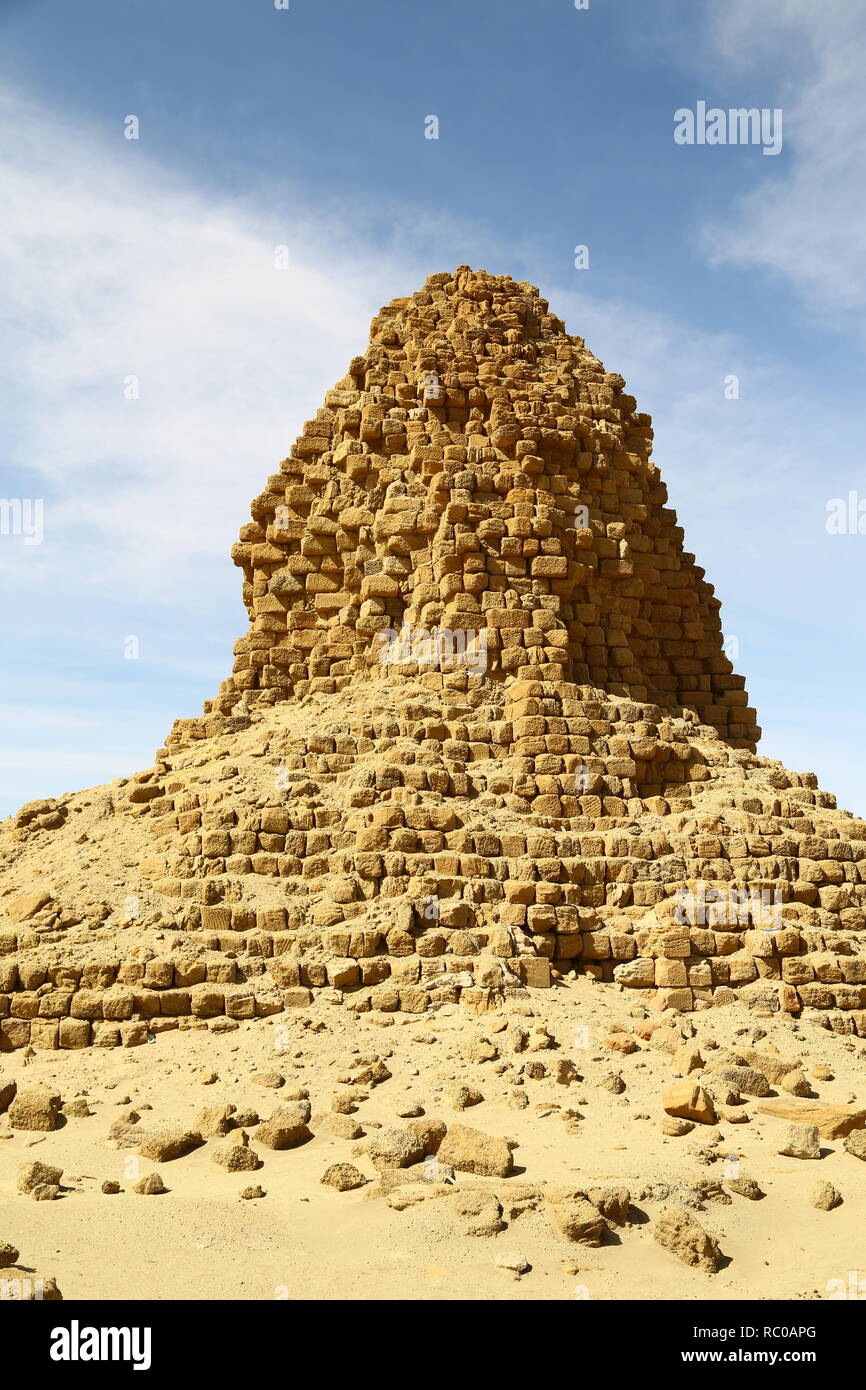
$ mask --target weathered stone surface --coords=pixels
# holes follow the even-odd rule
[[[410,1120],[407,1127],[421,1145],[425,1155],[437,1155],[442,1142],[447,1132],[447,1126],[444,1121],[428,1116]]]
[[[494,1193],[471,1191],[458,1191],[449,1196],[448,1203],[462,1230],[465,1234],[478,1237],[494,1235],[505,1228],[500,1204]]]
[[[812,1191],[810,1199],[811,1205],[820,1210],[829,1211],[840,1205],[842,1201],[841,1193],[830,1183],[822,1180],[816,1184]]]
[[[230,1104],[204,1107],[199,1113],[194,1123],[194,1129],[205,1138],[224,1136],[230,1132],[235,1126],[234,1116],[237,1108]]]
[[[12,922],[23,922],[32,917],[51,901],[52,897],[51,892],[45,889],[40,889],[20,896],[5,905],[6,914]]]
[[[704,1124],[714,1124],[716,1119],[715,1109],[711,1097],[703,1088],[688,1080],[683,1080],[666,1087],[662,1099],[663,1108],[668,1115]]]
[[[801,1097],[812,1097],[812,1089],[808,1080],[801,1071],[794,1069],[787,1072],[777,1084],[785,1091],[790,1094]]]
[[[761,1074],[773,1085],[780,1085],[791,1072],[799,1070],[801,1064],[798,1058],[783,1058],[775,1053],[751,1048],[737,1047],[737,1053],[747,1064]]]
[[[367,1144],[367,1152],[376,1170],[383,1171],[393,1168],[406,1168],[420,1161],[424,1154],[423,1146],[411,1130],[393,1127],[380,1130]]]
[[[296,1147],[312,1137],[308,1127],[311,1111],[308,1101],[296,1101],[278,1107],[256,1130],[256,1141],[271,1149],[282,1150]]]
[[[262,1161],[254,1151],[244,1143],[229,1143],[214,1150],[211,1155],[211,1160],[229,1172],[254,1171],[262,1166]]]
[[[599,1210],[584,1194],[577,1192],[571,1195],[553,1192],[545,1194],[547,1204],[555,1229],[569,1241],[590,1246],[600,1246],[609,1226]]]
[[[440,1162],[460,1171],[482,1176],[508,1176],[513,1166],[511,1148],[505,1139],[491,1136],[479,1130],[461,1125],[449,1125],[446,1134],[439,1147],[437,1156]]]
[[[364,1132],[362,1125],[350,1116],[333,1111],[329,1111],[314,1117],[311,1123],[315,1133],[324,1132],[345,1140],[356,1140],[362,1136]]]
[[[784,1140],[778,1151],[781,1154],[802,1159],[818,1159],[822,1156],[819,1140],[819,1131],[817,1126],[811,1125],[793,1124],[788,1127]]]
[[[665,1115],[662,1120],[660,1126],[662,1133],[670,1137],[682,1137],[691,1132],[694,1128],[694,1122],[680,1117]]]
[[[341,1163],[328,1166],[320,1180],[322,1184],[329,1186],[340,1192],[354,1190],[365,1185],[368,1180],[354,1165],[346,1163]]]
[[[37,1161],[29,1161],[19,1169],[16,1180],[16,1185],[19,1192],[30,1195],[39,1185],[52,1185],[57,1187],[61,1184],[63,1169]]]
[[[745,1067],[724,1065],[717,1068],[715,1074],[744,1094],[756,1097],[764,1097],[770,1094],[770,1087],[767,1078],[753,1067]]]
[[[841,1138],[866,1126],[866,1109],[860,1109],[817,1101],[772,1099],[763,1102],[756,1107],[758,1113],[789,1121],[796,1124],[816,1126],[821,1138],[829,1140]]]
[[[52,1131],[57,1128],[57,1121],[61,1108],[61,1099],[60,1095],[44,1089],[18,1091],[8,1108],[8,1118],[10,1126],[14,1129],[36,1131]]]
[[[850,1133],[844,1138],[844,1147],[846,1151],[856,1157],[866,1161],[866,1131],[862,1130],[857,1130]]]
[[[171,1161],[185,1156],[197,1148],[202,1146],[205,1141],[200,1133],[194,1130],[167,1130],[150,1133],[140,1144],[139,1153],[144,1157],[156,1162]]]
[[[739,1176],[741,1177],[726,1179],[725,1186],[728,1190],[751,1200],[758,1200],[765,1195],[756,1181],[749,1176]]]
[[[682,1077],[687,1077],[693,1072],[698,1072],[702,1070],[705,1064],[704,1059],[698,1046],[693,1043],[687,1043],[677,1050],[671,1061],[671,1068]]]
[[[706,1231],[689,1211],[681,1207],[670,1207],[663,1211],[653,1226],[653,1238],[664,1248],[688,1265],[709,1273],[715,1273],[721,1265],[722,1257],[717,1241]]]
[[[131,1190],[140,1195],[161,1195],[169,1191],[165,1186],[161,1177],[156,1171],[134,1182]]]
[[[66,798],[29,801],[8,826],[17,853],[0,878],[0,1050],[134,1047],[195,1021],[218,1035],[281,1013],[292,1027],[315,1002],[353,1015],[433,1014],[445,1002],[488,1021],[514,992],[547,990],[576,968],[674,1018],[645,1037],[677,1058],[674,1070],[710,1082],[677,1014],[741,1001],[762,1017],[822,1010],[840,1032],[866,1037],[866,961],[852,945],[863,928],[862,823],[838,811],[812,778],[753,755],[760,732],[742,680],[730,667],[714,592],[685,543],[651,455],[652,425],[615,375],[554,314],[535,286],[461,265],[381,308],[367,344],[266,482],[233,549],[250,626],[235,645],[233,670],[198,718],[177,721],[151,767],[74,806]],[[39,858],[45,831],[81,817],[78,839],[108,897],[84,921]],[[131,839],[149,837],[138,867],[162,912],[161,956],[137,959],[116,862],[120,821]],[[768,1042],[727,1052],[740,1094],[764,1096],[768,1084],[806,1097],[795,1059],[779,1058]],[[69,923],[113,946],[116,962],[60,960],[53,928]],[[530,1058],[522,1077],[572,1084],[574,1061]],[[606,1046],[627,1058],[642,1037],[620,1020]],[[588,1082],[623,1095],[629,1069]],[[776,897],[771,930],[753,885]],[[368,1061],[369,1085],[388,1075],[381,1057]],[[474,1060],[490,1060],[490,1040],[472,1040]],[[292,701],[290,751],[280,709]],[[177,941],[174,928],[207,941]]]
[[[630,1222],[631,1196],[630,1190],[624,1187],[595,1187],[588,1189],[586,1194],[588,1198],[606,1219],[616,1225],[624,1225]]]

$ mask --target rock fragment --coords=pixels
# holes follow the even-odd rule
[[[512,1171],[513,1164],[511,1147],[505,1139],[491,1136],[479,1130],[461,1125],[451,1125],[439,1147],[438,1156],[440,1162],[460,1171],[482,1176],[505,1177]]]
[[[673,1206],[664,1210],[653,1226],[653,1238],[664,1248],[688,1265],[708,1273],[715,1273],[721,1265],[722,1257],[718,1242],[704,1229],[691,1212],[682,1207]]]

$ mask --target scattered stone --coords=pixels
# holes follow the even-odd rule
[[[6,1111],[11,1103],[14,1099],[17,1091],[17,1084],[14,1080],[0,1075],[0,1113]]]
[[[165,1186],[161,1177],[158,1172],[154,1172],[144,1177],[143,1177],[133,1184],[132,1190],[136,1193],[142,1195],[160,1195],[165,1193],[169,1190]]]
[[[253,1074],[250,1078],[251,1083],[264,1088],[273,1089],[279,1089],[285,1085],[285,1078],[282,1074],[271,1071],[272,1072],[259,1073]]]
[[[513,1165],[511,1147],[505,1139],[490,1136],[481,1131],[463,1125],[453,1125],[448,1127],[446,1135],[438,1150],[439,1160],[459,1171],[471,1173],[480,1176],[507,1176],[512,1170]]]
[[[44,888],[20,896],[5,904],[5,911],[10,921],[17,923],[26,921],[31,918],[52,900],[52,893]]]
[[[777,1084],[788,1093],[800,1097],[809,1097],[813,1094],[811,1086],[805,1075],[798,1068],[788,1072]]]
[[[37,1201],[50,1201],[55,1199],[60,1196],[61,1190],[58,1184],[44,1183],[40,1183],[35,1186],[30,1194],[33,1199]]]
[[[421,1160],[424,1155],[423,1145],[411,1130],[393,1127],[382,1130],[369,1141],[367,1148],[368,1155],[375,1168],[380,1172],[392,1168],[406,1168]]]
[[[694,1071],[701,1071],[705,1064],[703,1057],[698,1046],[694,1042],[685,1044],[674,1053],[671,1059],[671,1068],[683,1077],[687,1077]]]
[[[708,1273],[715,1273],[721,1265],[722,1257],[717,1241],[706,1231],[689,1211],[682,1207],[670,1207],[663,1211],[653,1227],[653,1234],[656,1241],[686,1264]]]
[[[226,1145],[213,1151],[210,1160],[230,1172],[252,1171],[256,1170],[262,1166],[262,1161],[255,1152],[244,1143],[236,1142],[231,1142]]]
[[[745,1124],[750,1122],[750,1116],[744,1107],[717,1103],[716,1107],[718,1120],[731,1124]]]
[[[76,1098],[64,1103],[61,1108],[61,1113],[68,1118],[82,1118],[91,1117],[93,1113],[86,1099],[82,1098]]]
[[[459,1190],[452,1193],[448,1200],[452,1211],[458,1219],[465,1234],[477,1237],[492,1236],[505,1229],[505,1223],[502,1218],[502,1208],[495,1194],[488,1192]]]
[[[139,1146],[139,1151],[142,1156],[156,1162],[172,1161],[185,1156],[197,1148],[201,1147],[205,1142],[200,1132],[193,1130],[178,1130],[159,1131],[147,1135]]]
[[[590,1188],[586,1195],[591,1202],[608,1221],[620,1226],[628,1224],[630,1220],[631,1200],[631,1195],[629,1190],[623,1187]]]
[[[767,1081],[774,1085],[779,1085],[783,1083],[786,1076],[793,1071],[801,1069],[800,1059],[786,1059],[773,1052],[737,1047],[736,1052],[743,1061],[763,1075]]]
[[[476,1088],[466,1085],[462,1085],[452,1092],[450,1098],[453,1109],[462,1110],[476,1105],[483,1102],[484,1098],[481,1092]]]
[[[4,1242],[0,1242],[0,1269],[5,1269],[16,1264],[20,1254],[19,1250],[11,1244]]]
[[[583,1193],[577,1192],[572,1194],[548,1192],[545,1197],[555,1228],[568,1240],[575,1243],[596,1247],[601,1245],[608,1228],[607,1222],[596,1207]]]
[[[658,1129],[671,1138],[680,1138],[694,1130],[694,1121],[681,1119],[679,1115],[665,1115]]]
[[[818,1126],[812,1125],[805,1125],[793,1124],[788,1127],[783,1144],[778,1150],[780,1154],[801,1159],[819,1159],[821,1155]]]
[[[245,1187],[239,1194],[240,1199],[245,1200],[254,1200],[262,1198],[266,1196],[265,1190],[259,1185]]]
[[[610,1050],[614,1050],[622,1054],[627,1055],[638,1051],[638,1044],[632,1036],[623,1032],[615,1032],[607,1035],[603,1040],[603,1045]]]
[[[62,1178],[63,1170],[59,1167],[52,1166],[39,1161],[31,1161],[26,1163],[19,1169],[16,1181],[18,1191],[24,1194],[32,1195],[35,1189],[43,1185],[51,1185],[59,1188]]]
[[[813,1207],[821,1210],[829,1211],[841,1204],[843,1199],[838,1191],[830,1182],[820,1181],[813,1188],[810,1200]]]
[[[755,1180],[747,1176],[743,1176],[735,1178],[727,1179],[725,1185],[728,1190],[744,1197],[749,1200],[759,1200],[765,1195]]]
[[[846,1136],[843,1142],[844,1147],[847,1152],[860,1159],[866,1161],[866,1131],[860,1130],[852,1132]]]
[[[672,1084],[665,1089],[662,1099],[663,1108],[668,1115],[697,1122],[703,1124],[713,1124],[717,1121],[712,1099],[702,1087],[688,1080],[684,1080]]]
[[[447,1131],[447,1126],[444,1121],[426,1116],[419,1119],[412,1120],[407,1127],[421,1145],[425,1156],[431,1156],[436,1155]]]
[[[105,1180],[101,1186],[102,1193],[108,1195],[115,1195],[121,1192],[121,1188],[119,1182],[112,1180]]]
[[[432,1183],[454,1185],[456,1181],[455,1170],[451,1166],[441,1163],[436,1155],[425,1155],[423,1166],[423,1178],[425,1182]]]
[[[338,1163],[328,1167],[321,1177],[320,1182],[341,1192],[357,1189],[367,1184],[368,1180],[355,1165],[344,1163]]]
[[[111,1124],[108,1131],[108,1138],[122,1148],[136,1147],[146,1138],[149,1133],[145,1127],[140,1124],[140,1114],[133,1110],[116,1118]]]
[[[312,1137],[308,1124],[311,1112],[309,1102],[305,1100],[301,1100],[282,1105],[258,1128],[256,1136],[257,1141],[274,1150],[282,1150],[296,1147]]]
[[[510,1273],[518,1278],[531,1270],[531,1265],[524,1255],[518,1251],[508,1251],[498,1255],[495,1261],[495,1267]]]
[[[194,1123],[195,1130],[205,1137],[222,1137],[229,1133],[235,1126],[235,1119],[236,1109],[234,1105],[229,1104],[221,1106],[207,1106],[200,1111]]]
[[[753,1067],[743,1066],[730,1066],[722,1065],[715,1070],[715,1074],[732,1085],[743,1094],[759,1098],[768,1096],[770,1092],[770,1086],[767,1077]]]
[[[316,1133],[323,1131],[343,1140],[355,1140],[363,1136],[364,1130],[361,1124],[347,1115],[337,1112],[329,1111],[317,1116],[312,1121],[313,1128]]]
[[[843,1138],[855,1130],[862,1129],[866,1126],[866,1109],[857,1109],[847,1106],[830,1104],[818,1101],[773,1099],[764,1101],[756,1107],[758,1113],[804,1125],[817,1126],[821,1138],[828,1140]]]
[[[665,1115],[661,1122],[660,1128],[663,1134],[672,1137],[681,1137],[693,1131],[695,1127],[693,1121],[678,1117]]]
[[[32,1131],[52,1131],[56,1129],[62,1103],[60,1095],[41,1089],[17,1092],[8,1109],[8,1122],[13,1129]]]

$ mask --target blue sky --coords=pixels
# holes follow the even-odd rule
[[[44,541],[0,533],[4,658],[0,672],[0,816],[30,798],[93,784],[149,766],[174,717],[195,714],[231,668],[231,644],[245,629],[239,574],[228,555],[249,503],[365,338],[379,305],[416,289],[428,273],[465,263],[531,280],[655,418],[657,460],[693,551],[722,599],[724,627],[764,728],[763,753],[815,773],[853,812],[864,813],[864,534],[828,535],[827,501],[853,493],[866,500],[862,421],[866,111],[860,67],[866,16],[846,0],[730,0],[722,7],[677,0],[589,0],[442,0],[438,4],[296,0],[278,11],[271,0],[85,0],[78,5],[0,0],[0,394],[2,498],[44,500]],[[772,157],[753,145],[675,145],[674,111],[697,105],[783,109],[783,150]],[[574,269],[574,246],[589,246],[589,269]],[[127,115],[140,120],[139,140],[123,138]],[[427,116],[438,116],[439,140],[423,138]],[[274,247],[288,247],[288,269],[275,268]],[[739,399],[725,398],[728,376],[739,377]],[[125,658],[127,637],[139,640],[139,658]]]

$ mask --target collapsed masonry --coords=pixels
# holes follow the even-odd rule
[[[62,906],[43,904],[0,961],[0,1040],[5,1005],[15,1047],[39,1034],[44,1046],[142,1040],[160,1019],[242,1017],[308,1002],[321,989],[351,1008],[422,1012],[446,1001],[484,1012],[507,992],[545,985],[573,968],[631,988],[657,1008],[700,1009],[742,997],[760,1011],[785,1010],[866,1037],[866,824],[837,809],[813,778],[756,755],[756,714],[724,651],[718,599],[688,552],[651,454],[651,421],[530,285],[460,267],[379,312],[366,353],[355,360],[257,499],[235,549],[251,626],[236,646],[234,671],[199,719],[178,720],[152,768],[123,785],[116,806],[150,832],[139,891],[184,935],[171,953],[143,962],[118,954],[114,976],[101,986],[47,960],[41,988],[65,1014],[23,1016],[15,998],[34,990],[3,966],[62,937]],[[121,1017],[104,1008],[122,993]],[[50,972],[67,970],[65,991]]]

